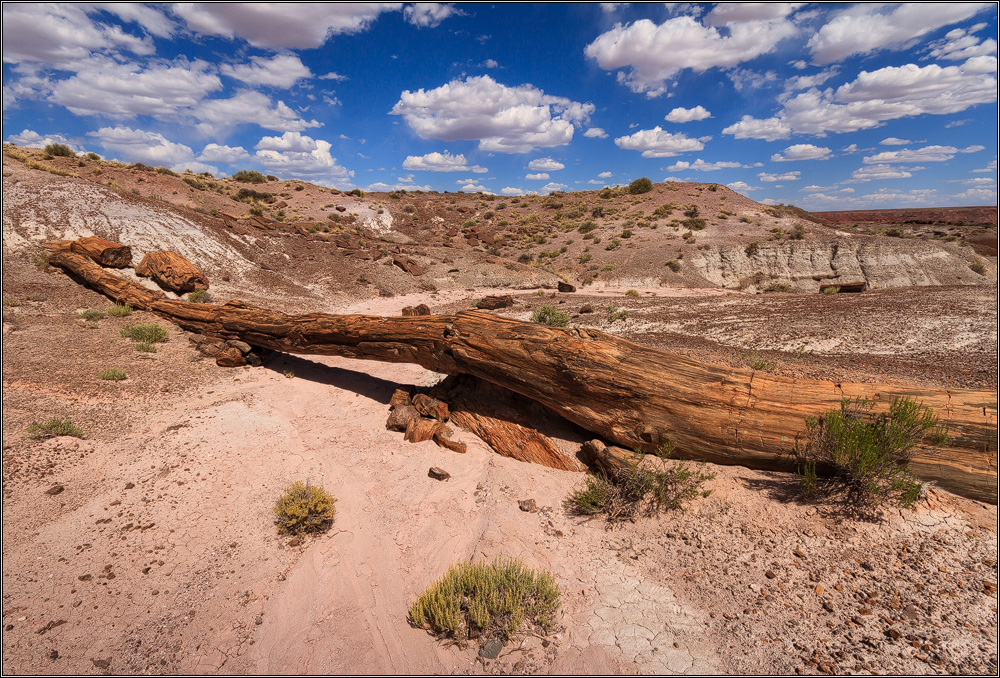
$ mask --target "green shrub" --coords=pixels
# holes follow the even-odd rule
[[[791,290],[791,286],[786,283],[779,283],[775,282],[770,284],[763,290],[765,293],[780,292],[788,292]]]
[[[643,194],[652,191],[652,184],[651,180],[645,177],[642,177],[631,182],[628,186],[627,190],[629,194]]]
[[[206,290],[196,290],[189,293],[187,300],[193,303],[210,303],[213,298],[210,292]]]
[[[629,311],[626,309],[619,309],[614,306],[610,305],[605,308],[608,314],[608,322],[615,322],[619,320],[626,320],[629,316]]]
[[[121,336],[140,343],[160,343],[168,341],[168,332],[165,328],[155,323],[147,323],[138,325],[126,324],[120,331]]]
[[[745,252],[747,256],[752,256],[756,255],[759,251],[759,241],[753,241],[745,247]]]
[[[939,446],[947,441],[947,432],[931,409],[909,397],[893,399],[888,411],[873,415],[874,401],[861,397],[842,399],[840,410],[830,410],[817,419],[806,418],[807,442],[798,451],[803,493],[807,496],[838,496],[854,508],[864,511],[891,502],[910,508],[921,495],[922,485],[908,469],[908,461],[916,445]]]
[[[55,143],[49,143],[44,148],[44,152],[49,155],[53,156],[70,157],[75,157],[76,154],[65,144]]]
[[[514,559],[499,559],[489,564],[462,563],[451,566],[443,577],[425,590],[409,608],[409,621],[413,626],[460,639],[481,638],[484,642],[499,636],[508,638],[523,630],[530,631],[536,626],[546,633],[553,627],[560,604],[560,592],[552,575],[546,572],[536,572]]]
[[[737,358],[741,365],[751,368],[756,371],[774,372],[778,367],[778,363],[763,356],[762,357],[756,349],[751,353],[742,353],[738,354]]]
[[[258,191],[246,188],[240,188],[235,195],[235,199],[238,201],[250,204],[258,201],[268,203],[274,202],[274,198],[271,193]]]
[[[636,290],[632,289],[630,289],[626,291],[625,295],[629,297],[639,297],[640,293]]]
[[[671,259],[667,261],[666,260],[665,264],[670,270],[676,273],[680,271],[682,266],[681,262],[676,259]]]
[[[106,315],[114,317],[127,317],[134,311],[129,305],[118,302],[106,310]]]
[[[4,306],[11,307],[18,307],[22,305],[22,303],[19,299],[12,297],[4,297],[2,302]]]
[[[261,172],[253,170],[240,170],[232,175],[232,179],[238,182],[259,184],[260,183],[264,183],[268,180]]]
[[[106,315],[104,312],[93,309],[88,309],[81,312],[80,316],[85,320],[93,322],[104,318]]]
[[[97,161],[101,159],[100,155],[94,152],[88,152],[86,155],[87,158],[94,161]]]
[[[608,251],[612,251],[617,249],[620,247],[621,243],[620,239],[614,238],[608,242],[605,249]]]
[[[532,322],[541,323],[551,326],[562,327],[566,327],[569,322],[569,315],[565,312],[561,311],[550,305],[544,305],[540,309],[535,311],[532,316]]]
[[[898,228],[889,228],[884,231],[884,235],[891,237],[903,238],[905,235],[904,231]]]
[[[796,240],[800,240],[804,239],[806,231],[805,226],[801,223],[796,223],[793,228],[789,236],[790,239]]]
[[[286,488],[273,508],[279,533],[292,534],[325,531],[331,525],[335,511],[334,504],[336,500],[325,490],[297,480]]]
[[[972,271],[984,277],[986,273],[986,266],[981,262],[976,261],[969,266]]]
[[[166,167],[162,166],[155,167],[155,172],[175,177],[181,176],[178,173]]]
[[[633,521],[641,515],[650,516],[670,510],[682,509],[685,503],[699,496],[707,496],[710,492],[702,489],[703,483],[714,478],[715,474],[705,471],[703,465],[693,468],[685,463],[669,459],[674,449],[667,443],[653,454],[660,461],[645,460],[640,452],[634,453],[624,466],[610,473],[598,472],[586,476],[584,488],[573,491],[565,501],[567,508],[576,515],[605,515],[609,524],[628,520]]]
[[[142,352],[153,353],[158,352],[154,344],[147,342],[138,342],[133,345],[136,351]]]
[[[30,424],[27,430],[28,434],[38,438],[43,438],[61,436],[71,436],[82,438],[84,434],[82,430],[67,419],[54,418],[45,424],[35,423]]]
[[[118,381],[125,380],[127,376],[126,372],[119,368],[108,368],[99,372],[99,378],[103,380]]]
[[[825,287],[821,289],[821,294],[836,294],[840,292],[840,286],[828,286],[830,287]]]

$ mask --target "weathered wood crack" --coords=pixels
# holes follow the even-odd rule
[[[997,399],[994,391],[956,389],[938,390],[908,385],[847,383],[798,379],[707,364],[689,358],[637,344],[588,328],[563,329],[509,319],[478,311],[464,311],[454,315],[387,317],[314,313],[293,315],[234,302],[219,306],[168,299],[162,294],[108,272],[88,258],[66,250],[54,253],[50,260],[87,285],[113,299],[156,314],[189,331],[230,339],[237,338],[251,345],[290,353],[336,355],[352,358],[411,363],[445,374],[469,374],[535,400],[576,424],[624,447],[650,451],[669,440],[680,457],[766,469],[796,470],[795,443],[805,431],[804,419],[838,407],[842,397],[867,396],[887,407],[894,396],[911,396],[936,410],[951,428],[948,447],[916,450],[910,465],[916,474],[960,495],[997,503],[996,448]]]

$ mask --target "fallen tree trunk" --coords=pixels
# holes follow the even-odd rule
[[[130,247],[94,236],[77,239],[71,243],[71,251],[89,257],[99,264],[116,268],[124,268],[130,266],[132,262],[132,252]]]
[[[894,396],[911,396],[933,409],[950,428],[947,447],[915,450],[910,467],[921,479],[936,481],[941,487],[974,499],[996,503],[996,392],[962,389],[938,390],[902,385],[846,383],[798,379],[712,365],[636,344],[592,329],[564,329],[513,320],[477,311],[465,311],[453,316],[388,317],[320,314],[291,315],[232,302],[219,306],[176,301],[107,272],[89,260],[71,252],[58,252],[50,259],[94,289],[138,309],[151,311],[190,331],[210,336],[240,339],[252,345],[290,353],[336,355],[344,357],[419,364],[428,369],[449,374],[470,374],[535,400],[582,427],[623,446],[649,451],[670,440],[678,457],[767,469],[796,470],[795,448],[805,435],[804,418],[838,408],[843,397],[864,396],[887,406]]]

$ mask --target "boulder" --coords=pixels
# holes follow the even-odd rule
[[[425,304],[420,304],[414,307],[410,306],[402,308],[402,316],[418,316],[431,315],[430,308]]]
[[[231,339],[224,341],[226,345],[231,347],[236,348],[241,352],[241,354],[245,355],[251,352],[252,348],[250,345],[245,342],[238,340]]]
[[[217,365],[223,367],[240,367],[247,364],[246,360],[239,349],[227,346],[220,349],[215,356]]]
[[[391,409],[402,405],[412,405],[412,397],[416,387],[410,385],[397,388],[391,397],[389,403]]]
[[[479,300],[476,304],[476,308],[483,310],[492,310],[514,306],[514,301],[511,295],[490,295]]]
[[[576,291],[576,287],[569,283],[564,281],[560,281],[557,286],[558,291],[562,293],[571,293]]]
[[[449,473],[438,467],[430,467],[428,474],[429,477],[437,480],[446,481],[451,477]]]
[[[386,423],[387,430],[402,432],[407,432],[410,422],[416,419],[420,419],[420,414],[411,404],[402,404],[393,408],[390,413]]]
[[[426,268],[409,258],[401,255],[397,255],[392,257],[392,263],[404,271],[414,276],[418,276],[423,274],[426,272]]]
[[[181,294],[198,290],[207,290],[209,286],[208,278],[182,256],[172,252],[151,252],[144,256],[134,271],[138,276],[151,277],[162,287]]]

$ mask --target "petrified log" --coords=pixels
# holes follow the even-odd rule
[[[97,263],[106,266],[117,268],[124,268],[130,266],[132,262],[132,252],[130,247],[102,239],[94,236],[77,239],[71,244],[71,251],[89,257]]]
[[[160,286],[181,294],[198,290],[207,290],[209,286],[208,278],[184,257],[173,252],[152,252],[145,255],[135,269],[137,275],[145,277],[152,277]]]
[[[780,470],[796,470],[795,446],[806,434],[804,419],[838,407],[843,397],[865,396],[877,401],[883,410],[895,396],[910,396],[933,409],[950,428],[947,447],[914,450],[910,468],[923,479],[936,481],[943,488],[974,499],[997,503],[996,433],[997,405],[996,391],[960,389],[938,390],[898,384],[870,384],[798,379],[715,365],[636,344],[589,328],[563,329],[509,319],[478,311],[465,311],[453,316],[388,317],[320,314],[291,315],[232,302],[219,306],[172,300],[106,271],[88,259],[70,252],[54,253],[50,263],[62,267],[94,289],[138,309],[151,311],[190,331],[227,338],[238,338],[252,345],[289,353],[338,355],[353,358],[413,363],[447,374],[470,374],[533,399],[582,427],[627,448],[653,450],[669,439],[677,457]]]
[[[492,310],[514,306],[514,301],[512,295],[489,295],[476,302],[476,308],[483,310]]]

